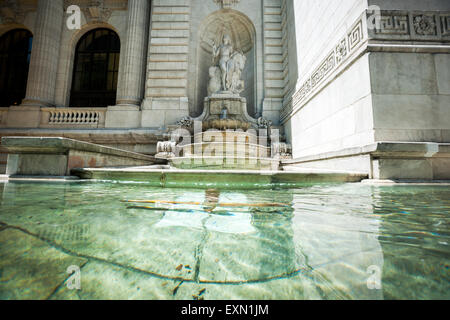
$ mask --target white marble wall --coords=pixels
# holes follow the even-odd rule
[[[287,1],[287,6],[293,8],[293,13],[286,16],[290,26],[295,25],[295,30],[290,30],[291,34],[295,32],[296,46],[288,46],[290,65],[289,78],[292,90],[285,99],[282,117],[288,138],[293,145],[294,158],[317,155],[382,141],[419,142],[450,142],[450,108],[449,84],[450,56],[450,44],[444,30],[438,32],[436,36],[418,37],[414,43],[408,36],[391,41],[388,37],[401,37],[390,29],[381,40],[373,39],[378,35],[368,30],[363,14],[368,5],[379,5],[382,10],[406,10],[415,14],[428,10],[434,12],[441,11],[440,19],[449,15],[450,5],[449,1],[392,1],[374,0],[369,2],[356,0],[334,1]],[[312,90],[307,88],[307,98],[298,103],[298,94],[314,73],[319,71],[328,56],[362,16],[361,48],[348,54],[350,37],[347,41],[347,62],[330,72],[326,71],[326,81]],[[411,24],[405,32],[415,32]],[[293,102],[298,104],[294,107],[288,105]],[[295,54],[296,60],[292,61]]]
[[[369,62],[368,56],[364,56],[340,75],[340,79],[332,82],[301,108],[285,125],[287,138],[293,145],[293,154],[294,158],[332,151],[336,151],[343,148],[356,146],[373,141],[371,110]],[[289,59],[289,83],[291,88],[290,95],[295,94],[299,87],[321,63],[347,33],[366,8],[366,1],[358,0],[330,1],[320,1],[306,0],[302,1],[286,0],[286,6],[293,9],[287,16],[290,34]],[[289,95],[285,100],[285,105],[289,100]]]
[[[390,53],[371,53],[370,60],[375,138],[376,141],[432,142],[450,142],[450,54]]]
[[[294,158],[334,151],[359,146],[368,145],[374,141],[372,110],[372,103],[369,68],[369,56],[365,55],[356,62],[350,68],[340,75],[340,79],[332,82],[293,116],[290,121],[291,130],[286,130],[293,145],[293,154]]]

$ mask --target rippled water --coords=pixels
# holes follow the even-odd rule
[[[159,189],[132,183],[101,183],[84,182],[55,184],[35,183],[14,183],[0,184],[0,299],[293,299],[450,299],[450,246],[450,187],[440,186],[368,186],[356,184],[307,185],[296,190],[233,191]],[[66,286],[74,281],[66,271],[69,266],[81,267],[81,290],[71,290]],[[154,203],[124,202],[124,200],[166,201],[172,203]]]

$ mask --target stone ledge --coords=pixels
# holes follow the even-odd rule
[[[101,145],[108,144],[156,144],[157,141],[164,140],[164,134],[166,133],[164,130],[147,128],[143,129],[66,129],[32,129],[27,128],[23,129],[0,129],[0,137],[49,137],[64,138],[88,142]],[[0,145],[0,151],[2,148]]]
[[[118,149],[70,139],[50,137],[2,137],[2,148],[9,152],[7,165],[6,174],[10,176],[69,176],[71,169],[78,168],[93,167],[97,168],[102,167],[136,166],[154,164],[155,158],[150,156]]]
[[[91,152],[103,154],[142,160],[155,161],[154,157],[132,152],[130,152],[118,149],[80,141],[65,138],[47,137],[2,137],[2,147],[10,153],[19,154],[28,154],[32,153],[47,154],[65,154],[71,150],[75,150],[87,152]]]
[[[121,180],[141,182],[147,183],[151,186],[166,188],[204,188],[235,189],[258,189],[289,188],[301,186],[311,183],[332,183],[359,182],[364,179],[367,179],[368,175],[363,173],[362,174],[346,172],[340,172],[325,170],[301,170],[297,172],[288,172],[263,170],[259,171],[251,170],[189,170],[173,169],[171,170],[140,167],[141,168],[81,169],[74,169],[71,173],[83,179],[108,180]]]
[[[5,175],[5,180],[11,182],[35,182],[42,183],[40,182],[61,183],[76,183],[84,181],[75,176],[33,176],[17,175],[9,176]],[[2,181],[1,179],[0,177],[0,181]]]
[[[436,180],[432,181],[422,180],[377,180],[373,179],[371,180],[365,180],[361,181],[361,183],[366,185],[381,186],[392,186],[397,185],[399,186],[406,185],[431,186],[450,186],[450,180]]]
[[[418,143],[396,142],[379,142],[367,146],[343,149],[338,151],[328,152],[315,155],[302,157],[291,160],[283,160],[282,165],[293,165],[306,162],[310,162],[324,160],[369,154],[376,157],[381,157],[417,158],[428,158],[437,157],[450,158],[450,143]]]
[[[285,170],[298,167],[309,169],[313,168],[330,169],[340,169],[348,171],[359,171],[367,173],[372,179],[385,180],[424,180],[429,181],[450,179],[450,143],[429,143],[385,142],[379,142],[371,145],[361,147],[344,149],[339,151],[331,152],[299,158],[292,160],[283,160],[282,165]]]

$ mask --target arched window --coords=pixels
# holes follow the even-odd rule
[[[0,107],[8,107],[14,105],[20,105],[25,96],[32,45],[33,36],[28,30],[20,29],[15,29],[4,34],[0,39]]]
[[[118,36],[115,32],[108,29],[95,29],[84,35],[77,44],[75,58],[71,95],[70,104],[71,107],[107,107],[116,103],[116,96],[118,76],[120,52],[120,40]]]

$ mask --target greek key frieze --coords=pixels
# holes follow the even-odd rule
[[[399,35],[407,35],[410,33],[409,26],[409,19],[408,15],[402,14],[382,14],[380,21],[381,28],[374,30],[376,34]]]
[[[432,41],[439,41],[448,40],[450,33],[449,13],[447,12],[442,13],[436,12],[421,12],[413,11],[409,12],[405,11],[381,11],[381,14],[379,26],[373,30],[369,30],[369,34],[372,39],[389,40],[397,40]]]

